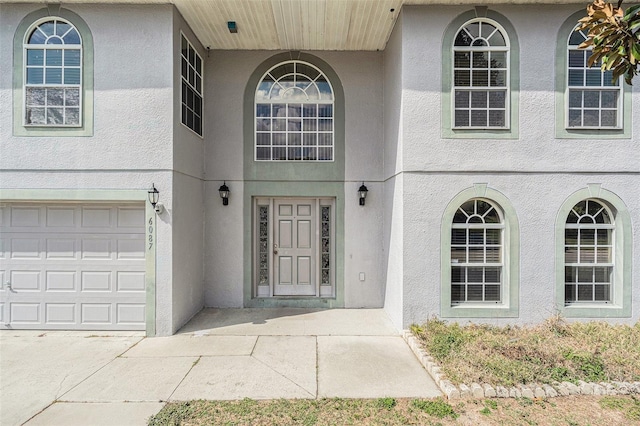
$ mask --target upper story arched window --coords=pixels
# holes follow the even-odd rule
[[[510,43],[506,31],[495,21],[485,18],[476,18],[464,23],[455,36],[453,44],[453,127],[472,129],[504,129],[509,128],[510,93],[509,80]]]
[[[83,46],[80,34],[73,24],[63,19],[49,17],[38,21],[26,32],[24,43],[24,74],[23,78],[24,90],[24,126],[77,127],[82,126],[82,102]]]
[[[566,97],[567,109],[566,128],[599,129],[604,128],[613,129],[622,128],[622,86],[621,77],[612,82],[613,72],[609,71],[601,72],[600,63],[594,64],[590,69],[588,65],[588,59],[591,55],[591,49],[580,49],[579,45],[587,39],[586,32],[575,27],[568,39]]]
[[[332,87],[325,74],[312,64],[297,60],[292,60],[278,64],[267,71],[258,84],[255,95],[255,161],[334,161],[334,95]]]

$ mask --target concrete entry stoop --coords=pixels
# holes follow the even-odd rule
[[[94,336],[88,333],[48,332],[40,335],[27,332],[2,332],[2,383],[0,423],[4,425],[23,424],[49,424],[83,422],[94,412],[96,424],[143,424],[149,416],[160,410],[164,402],[197,399],[229,400],[247,398],[257,399],[342,397],[347,398],[408,397],[433,397],[443,395],[382,310],[319,310],[279,308],[275,309],[205,309],[175,335],[170,337],[144,338],[139,335]],[[28,381],[32,372],[37,372],[33,380],[51,384],[42,388]],[[53,359],[57,371],[50,371],[45,361],[47,354]],[[121,417],[115,418],[108,414],[111,409]],[[24,349],[38,344],[38,351]],[[77,348],[61,351],[60,347]]]

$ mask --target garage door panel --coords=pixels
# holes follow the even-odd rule
[[[112,304],[108,303],[82,303],[80,308],[81,312],[81,323],[86,325],[87,324],[100,324],[105,325],[113,323],[111,319],[112,317],[111,312],[112,308]]]
[[[83,271],[81,277],[81,292],[110,292],[112,289],[112,273],[109,271]]]
[[[0,288],[0,320],[0,328],[6,328],[6,322],[13,328],[48,329],[145,330],[146,277],[145,272],[145,210],[143,205],[79,204],[21,205],[6,204],[0,207],[0,232],[3,237],[0,241],[0,259],[4,256],[0,273],[0,283],[11,283],[11,291]]]
[[[10,304],[10,309],[11,321],[12,325],[17,324],[40,324],[40,303],[14,303],[16,302]]]
[[[77,275],[76,271],[47,271],[46,276],[45,291],[50,292],[55,292],[60,291],[69,292],[69,291],[73,292],[77,290]]]
[[[117,274],[117,290],[124,292],[145,292],[145,273],[141,272],[133,272],[119,271]]]
[[[55,238],[47,238],[45,243],[46,251],[46,259],[52,259],[77,260],[77,250],[78,242],[76,239],[62,238],[53,237]]]
[[[11,287],[13,291],[18,291],[33,292],[41,290],[41,275],[40,271],[12,270],[10,276]]]
[[[36,238],[11,238],[11,259],[36,259],[40,257],[40,246],[41,240]]]
[[[72,228],[76,227],[77,223],[76,214],[76,209],[72,207],[46,207],[46,226],[50,228],[58,228],[63,227]]]
[[[112,248],[112,240],[109,238],[92,238],[90,239],[83,239],[81,244],[82,250],[81,255],[82,259],[110,259],[113,257]]]
[[[144,209],[140,208],[117,208],[117,224],[118,228],[139,228],[140,224],[144,224],[145,220],[145,213]]]
[[[112,224],[112,209],[105,207],[95,207],[88,208],[84,207],[82,210],[82,217],[81,228],[90,228],[94,227],[101,228],[110,228]]]
[[[116,322],[119,324],[144,324],[145,318],[145,304],[132,304],[122,303],[116,305]]]
[[[15,207],[11,208],[10,215],[10,223],[11,227],[41,227],[41,208],[33,206],[35,207]]]
[[[75,303],[47,303],[45,306],[45,324],[67,324],[72,325],[76,323],[76,311],[77,307]]]
[[[120,239],[117,240],[117,259],[144,259],[145,255],[145,246],[144,237],[138,237],[140,238]]]

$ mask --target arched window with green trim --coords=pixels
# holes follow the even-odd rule
[[[454,60],[453,71],[454,127],[474,129],[496,128],[501,129],[509,127],[509,59],[510,45],[507,33],[497,22],[483,18],[477,18],[467,22],[460,28],[455,37],[453,47],[453,54]]]
[[[586,188],[580,189],[567,198],[561,207],[556,220],[556,308],[563,316],[577,318],[615,318],[631,316],[632,282],[632,241],[633,237],[630,214],[624,203],[616,194],[603,188],[598,184],[591,184]]]
[[[82,125],[82,64],[83,46],[80,34],[73,24],[61,18],[46,18],[35,22],[25,36],[24,47],[24,126],[65,126],[76,127]]]
[[[255,161],[334,161],[334,99],[333,88],[324,73],[310,63],[298,60],[291,60],[276,65],[267,71],[258,84],[255,95]]]
[[[440,315],[444,318],[480,318],[517,317],[519,313],[519,226],[517,215],[510,201],[504,194],[481,183],[477,183],[457,194],[448,204],[442,217],[441,232],[441,297]]]

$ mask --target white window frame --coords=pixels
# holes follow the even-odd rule
[[[565,272],[565,306],[584,304],[609,304],[614,300],[615,264],[615,217],[608,207],[600,200],[589,198],[577,203],[570,211],[565,223],[565,258],[564,262]],[[591,280],[592,292],[591,300],[578,300],[580,286],[585,287],[588,282],[579,282],[580,268],[593,269]],[[595,271],[597,267],[609,268],[610,271],[607,282],[596,282]],[[608,285],[608,296],[606,300],[596,300],[596,285]],[[582,244],[581,233],[586,230],[594,230],[593,245]],[[566,230],[577,230],[576,244],[567,245]],[[578,281],[572,282],[566,282],[566,268],[573,268]],[[602,212],[606,213],[609,218],[610,223],[596,223],[595,218]],[[608,231],[608,244],[600,244],[598,240],[598,234],[603,231]],[[582,250],[593,250],[593,261],[583,261]],[[575,286],[574,300],[567,300],[567,285]],[[589,213],[589,203],[596,203],[599,207],[598,211],[594,216]],[[577,211],[576,207],[584,201],[588,211],[582,213]],[[567,258],[573,250],[575,254],[576,262],[567,262]],[[604,250],[608,251],[607,261],[601,261],[600,255]],[[572,215],[578,219],[576,223],[567,221]],[[592,219],[592,222],[584,223],[579,222],[584,218]]]
[[[465,278],[463,282],[453,283],[453,272],[451,278],[452,295],[451,302],[452,306],[461,305],[484,304],[501,304],[504,298],[503,292],[504,286],[504,217],[499,207],[488,199],[474,198],[460,205],[457,211],[467,216],[467,223],[461,223],[451,222],[451,233],[455,230],[465,230],[465,244],[455,244],[452,238],[451,245],[451,271],[455,267],[461,267],[465,272]],[[483,277],[481,282],[468,282],[468,271],[473,268],[483,268]],[[482,286],[482,300],[474,301],[468,299],[469,293],[468,286]],[[500,230],[499,244],[487,244],[486,230]],[[486,268],[499,268],[499,282],[486,282]],[[453,289],[454,285],[461,285],[465,287],[465,300],[453,301]],[[486,300],[486,289],[487,285],[498,285],[498,300]],[[483,244],[471,244],[470,232],[483,230]],[[483,249],[483,262],[471,262],[471,249]],[[499,262],[487,262],[487,249],[499,249]],[[484,218],[494,210],[499,218],[499,223],[486,223]],[[454,256],[455,249],[465,249],[465,262],[460,263]],[[478,202],[487,203],[491,208],[481,215],[477,212]],[[470,216],[461,208],[468,203],[473,203],[474,213]],[[483,223],[473,223],[468,221],[475,217],[480,218]]]
[[[253,113],[254,127],[254,161],[265,162],[317,162],[321,163],[334,162],[336,157],[335,128],[336,113],[335,108],[335,92],[330,80],[318,67],[311,63],[299,60],[289,60],[277,64],[272,67],[260,78],[255,92]],[[297,99],[290,102],[285,98],[271,95],[273,88],[277,85],[279,80],[289,75],[294,75],[295,82],[297,74],[303,76],[311,83],[302,90],[309,96],[305,91],[314,86],[318,92],[318,98],[305,101]],[[288,112],[290,104],[300,104],[303,112],[305,105],[317,105],[316,114],[308,118],[315,121],[315,129],[305,129],[305,117],[288,117],[275,118],[271,110],[269,117],[258,116],[258,104],[265,105],[269,104],[271,109],[275,104],[283,104]],[[287,124],[284,130],[275,131],[271,129],[267,130],[259,130],[257,121],[266,119],[273,121],[277,119],[287,120]],[[322,77],[328,85],[330,90],[330,99],[322,99],[320,91],[317,87],[317,80]],[[276,78],[271,75],[272,71],[289,64],[293,65],[294,71]],[[266,97],[260,94],[262,83],[268,77],[273,80],[274,84],[269,90],[269,95]],[[298,64],[312,68],[318,73],[316,77],[312,78],[298,71]],[[273,134],[284,134],[286,139],[285,145],[273,145]],[[289,118],[301,120],[300,130],[289,130]],[[331,116],[320,116],[320,105],[331,105]],[[274,158],[274,147],[283,149],[286,154],[284,159]],[[320,149],[330,148],[330,159],[319,159]],[[269,135],[270,145],[258,144],[258,135]],[[258,149],[269,147],[269,158],[259,158]],[[319,141],[321,135],[330,135],[331,141],[330,145],[321,145]],[[300,158],[289,158],[289,148],[300,149]],[[320,130],[320,120],[328,121],[332,124],[330,130]],[[289,135],[300,135],[300,143],[289,145]],[[315,144],[305,144],[305,135],[315,135]],[[305,148],[315,151],[314,158],[305,158]]]
[[[568,318],[632,318],[633,283],[632,269],[633,265],[633,230],[630,212],[623,200],[614,193],[602,187],[601,183],[593,183],[584,188],[577,190],[566,199],[560,208],[556,217],[555,231],[556,299],[556,311]],[[587,199],[594,199],[599,203],[606,206],[610,215],[611,221],[615,228],[613,232],[613,270],[611,280],[610,303],[597,302],[584,302],[567,304],[565,298],[565,239],[566,221],[572,209],[580,202]]]
[[[67,128],[77,128],[83,126],[83,95],[84,89],[83,85],[84,73],[84,45],[80,30],[69,20],[56,16],[48,16],[34,22],[25,33],[23,41],[23,67],[22,72],[23,78],[22,97],[22,122],[24,127]],[[45,123],[31,123],[27,120],[28,104],[28,94],[29,88],[42,88],[46,91],[50,89],[67,90],[78,90],[78,105],[72,105],[73,109],[78,109],[78,123],[70,124],[65,124],[64,119],[68,106],[46,105],[48,97],[45,93]],[[64,52],[79,50],[79,66],[65,66],[63,58],[59,67],[61,71],[61,83],[46,83],[46,69],[54,67],[47,67],[46,60],[47,53],[43,56],[43,82],[39,84],[33,83],[28,83],[28,69],[40,68],[40,66],[28,66],[29,50],[42,50],[46,52],[53,50],[63,50],[62,58],[66,56]],[[30,44],[29,39],[34,32],[39,30],[40,25],[53,21],[56,28],[59,21],[71,27],[62,35],[52,35],[48,36],[41,31],[48,39],[53,37],[61,39],[72,30],[78,35],[80,44],[45,44]],[[62,106],[63,116],[63,123],[47,123],[47,110]],[[64,69],[79,69],[79,84],[64,83]],[[36,104],[30,107],[38,107]]]
[[[202,138],[204,127],[204,104],[203,87],[204,81],[203,77],[204,71],[204,63],[200,55],[186,35],[181,30],[180,49],[180,69],[181,79],[180,84],[181,120],[181,124],[195,134]],[[189,95],[184,93],[183,85],[187,85],[196,94],[200,97],[200,114],[198,115],[193,108],[188,106],[188,102],[185,102],[185,96]],[[186,41],[188,52],[193,52],[196,60],[196,68],[190,63],[188,55],[185,58],[182,46],[182,40]],[[195,121],[192,127],[188,123],[189,114],[199,118],[200,122],[200,126],[199,133],[195,126]],[[189,76],[184,74],[183,60],[186,62],[187,74],[192,70],[194,75],[193,81],[190,81]],[[200,65],[200,70],[197,69],[198,61]],[[198,82],[200,83],[200,89],[197,88]],[[194,98],[194,102],[198,101]]]
[[[517,318],[519,314],[519,295],[520,269],[519,265],[520,249],[519,224],[516,212],[511,202],[505,195],[483,183],[477,183],[472,186],[461,191],[449,202],[443,213],[441,225],[441,247],[440,251],[441,263],[440,312],[441,318]],[[503,223],[502,236],[502,249],[501,298],[500,302],[474,302],[452,303],[452,257],[451,252],[452,243],[452,225],[456,213],[463,204],[475,198],[490,203],[498,212]]]
[[[623,86],[621,77],[618,78],[617,84],[607,85],[606,82],[611,81],[612,75],[612,71],[602,72],[599,68],[599,64],[594,64],[592,68],[589,68],[585,65],[581,67],[571,66],[571,52],[581,52],[584,57],[585,62],[590,55],[592,48],[582,49],[578,49],[578,45],[571,43],[571,37],[577,31],[585,41],[587,37],[584,31],[578,30],[579,24],[569,34],[567,41],[565,93],[565,121],[564,125],[567,130],[579,130],[606,129],[617,130],[622,129],[624,116],[623,105]],[[580,108],[571,107],[571,91],[592,92],[599,92],[599,106],[590,108],[584,106],[584,98],[583,96]],[[597,126],[585,125],[571,125],[570,118],[570,114],[571,110],[579,110],[582,112],[581,117],[581,122],[584,123],[584,114],[585,110],[589,110],[598,111],[598,120],[601,124]],[[616,92],[617,96],[615,108],[603,108],[601,98],[602,92]],[[572,70],[581,70],[584,74],[583,78],[585,85],[577,86],[570,86],[570,75]],[[616,119],[615,125],[610,126],[602,125],[602,111],[616,111]],[[586,85],[587,77],[589,73],[594,74],[599,73],[600,81],[600,85],[594,86]]]
[[[511,97],[511,86],[510,82],[511,76],[510,55],[511,51],[510,40],[507,32],[504,27],[494,20],[487,18],[476,18],[465,22],[454,34],[452,45],[451,66],[451,122],[453,130],[509,130],[511,127],[511,119],[510,115],[511,107],[510,103]],[[485,91],[487,94],[492,91],[497,91],[496,89],[504,90],[505,98],[504,111],[502,108],[493,108],[493,110],[503,110],[504,112],[504,126],[489,126],[489,118],[487,118],[487,126],[475,126],[471,125],[471,117],[468,126],[456,126],[456,91],[461,90],[471,93]],[[505,68],[496,68],[496,70],[505,71],[504,86],[473,86],[473,59],[470,57],[470,86],[460,86],[456,85],[455,73],[456,73],[455,60],[456,53],[461,51],[468,52],[505,52]],[[468,26],[475,23],[485,23],[494,26],[502,35],[505,41],[505,46],[456,46],[455,42],[458,34]],[[488,115],[492,108],[488,106],[490,96],[487,96],[487,108],[475,108],[485,110]],[[471,105],[471,97],[470,95],[468,111],[470,115],[473,109]],[[489,66],[488,70],[492,70]]]

